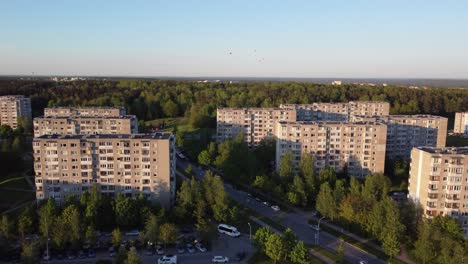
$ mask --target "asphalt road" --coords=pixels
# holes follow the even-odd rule
[[[290,227],[297,235],[299,240],[301,240],[308,244],[316,244],[315,236],[317,235],[317,231],[311,228],[308,223],[308,220],[313,218],[312,214],[303,213],[277,212],[257,201],[253,198],[248,196],[246,192],[234,189],[230,184],[225,184],[226,191],[232,199],[264,216],[274,220],[286,227]],[[344,243],[344,253],[346,260],[357,264],[363,260],[370,264],[383,264],[387,262],[379,259],[375,256],[364,251],[347,243]],[[338,238],[326,232],[321,231],[319,237],[319,244],[324,247],[335,252],[340,242]],[[201,180],[205,172],[204,170],[195,163],[191,162],[186,159],[177,158],[177,165],[184,169],[191,163],[195,176]]]

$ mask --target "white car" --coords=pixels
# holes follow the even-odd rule
[[[195,249],[196,248],[201,252],[205,252],[208,250],[200,243],[196,243],[195,245]]]
[[[185,159],[185,157],[182,153],[178,153],[177,156],[181,159]]]
[[[272,209],[277,212],[280,211],[280,207],[276,205],[274,205],[270,207],[272,208]]]
[[[158,264],[177,264],[177,256],[175,255],[165,255],[158,259]]]
[[[212,260],[212,263],[227,263],[229,262],[229,258],[224,256],[214,256]]]

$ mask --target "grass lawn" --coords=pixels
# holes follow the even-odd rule
[[[464,138],[456,136],[447,136],[446,145],[448,147],[459,147],[468,146],[468,138]]]

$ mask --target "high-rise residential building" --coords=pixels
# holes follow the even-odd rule
[[[111,135],[107,134],[93,135],[43,135],[33,139],[34,165],[36,189],[36,196],[38,200],[46,199],[51,196],[60,202],[69,194],[79,195],[90,189],[93,184],[97,185],[103,194],[111,196],[121,193],[128,197],[135,196],[142,193],[152,201],[157,202],[166,207],[174,205],[176,183],[175,174],[176,164],[174,138],[173,133],[154,133],[150,134],[123,134]]]
[[[302,121],[294,122],[279,121],[277,124],[276,166],[278,171],[281,159],[289,150],[292,153],[296,172],[303,153],[311,153],[313,156],[315,170],[317,171],[325,167],[334,167],[336,171],[341,171],[346,170],[349,175],[356,177],[364,177],[369,174],[376,173],[382,173],[384,170],[387,127],[383,124],[372,122],[358,122],[354,123],[333,121],[313,122],[304,122]]]
[[[458,112],[455,114],[454,131],[452,131],[456,134],[461,134],[465,136],[468,136],[468,112]]]
[[[352,101],[347,103],[343,102],[333,103],[326,103],[320,102],[309,104],[284,104],[280,105],[280,108],[292,108],[296,109],[298,121],[349,121],[353,116],[358,115],[372,116],[375,115],[389,115],[390,104],[388,102],[372,101]]]
[[[124,107],[55,107],[51,108],[44,108],[44,117],[62,117],[71,116],[92,117],[117,117],[126,115],[126,111]]]
[[[25,118],[30,120],[32,116],[31,113],[31,105],[30,98],[27,98],[22,95],[10,95],[6,96],[0,96],[0,125],[7,125],[14,129],[18,128],[18,118]]]
[[[65,135],[88,134],[133,134],[138,133],[138,122],[136,116],[132,115],[124,115],[122,116],[58,116],[40,117],[34,118],[34,136],[38,137],[42,135],[61,134]]]
[[[217,111],[217,142],[219,143],[225,140],[235,138],[240,133],[244,134],[246,143],[250,146],[256,146],[262,139],[275,136],[276,124],[277,121],[296,121],[296,113],[295,109],[283,108],[219,108]]]
[[[365,121],[382,123],[387,125],[387,142],[386,153],[388,158],[392,159],[396,159],[400,158],[409,160],[412,148],[425,146],[432,147],[444,147],[446,142],[447,130],[447,118],[438,116],[428,115],[389,115],[385,116],[354,116],[351,121]]]
[[[446,215],[456,217],[462,226],[465,236],[468,236],[468,147],[462,147],[458,148],[446,147],[441,148],[435,147],[417,147],[412,150],[411,155],[411,159],[409,185],[409,197],[422,207],[425,216],[430,218],[439,215]]]

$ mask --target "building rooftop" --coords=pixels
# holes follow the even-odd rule
[[[245,108],[220,108],[216,109],[219,111],[222,110],[226,111],[239,110],[247,111],[258,110],[269,111],[273,111],[277,110],[279,111],[290,110],[294,110],[292,107],[291,109],[285,108],[274,107],[270,108],[254,107],[249,108],[249,107]]]
[[[439,119],[446,118],[444,117],[439,116],[424,114],[418,114],[414,115],[374,115],[370,116],[364,115],[356,115],[356,117],[369,118],[378,118],[376,119],[383,118],[424,118]]]
[[[122,106],[111,106],[107,107],[93,106],[79,107],[81,106],[76,107],[72,106],[57,106],[55,107],[48,107],[45,109],[122,109],[126,107]]]
[[[136,118],[136,115],[131,115],[111,116],[86,116],[76,115],[73,115],[69,116],[40,116],[33,119],[123,119]]]
[[[0,96],[0,99],[8,99],[23,98],[27,98],[23,95],[3,95],[5,96]]]
[[[59,139],[169,139],[173,134],[169,132],[154,132],[156,133],[136,134],[101,134],[79,135],[62,135],[58,134],[48,135],[43,135],[39,137],[34,138],[34,140],[38,140]]]
[[[441,147],[443,148],[437,147],[415,147],[415,148],[429,153],[436,154],[445,154],[464,155],[468,155],[468,147]]]
[[[341,124],[348,125],[385,125],[379,122],[365,121],[350,122],[344,121],[277,121],[281,124],[301,125],[343,125]]]

